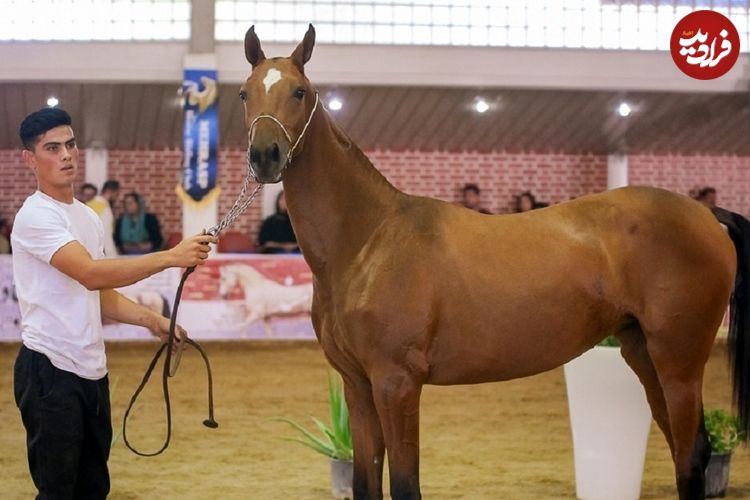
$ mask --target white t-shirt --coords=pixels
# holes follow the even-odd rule
[[[107,374],[105,349],[103,342],[99,291],[90,291],[78,282],[50,265],[51,258],[62,246],[74,240],[83,245],[94,259],[102,258],[104,235],[101,221],[94,211],[77,200],[70,204],[59,202],[37,190],[33,195],[27,198],[15,218],[11,236],[14,279],[22,317],[22,341],[28,348],[46,355],[54,366],[87,379],[98,380]]]

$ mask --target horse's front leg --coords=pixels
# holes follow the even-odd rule
[[[414,375],[404,370],[396,369],[386,371],[380,376],[373,378],[373,392],[377,409],[384,435],[388,456],[390,479],[390,492],[392,500],[415,500],[421,498],[419,482],[419,408],[422,385]]]
[[[372,388],[368,380],[363,377],[354,377],[344,376],[346,400],[350,413],[354,454],[353,496],[355,500],[382,500],[382,486],[383,463],[385,448],[383,434],[373,398]]]

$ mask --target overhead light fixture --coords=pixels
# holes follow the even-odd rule
[[[618,114],[622,117],[626,117],[630,115],[632,111],[632,109],[626,102],[622,102],[619,106],[617,112],[618,110]]]
[[[342,101],[337,98],[333,97],[335,98],[330,99],[328,103],[328,108],[333,111],[337,111],[341,109],[342,109],[343,105]]]
[[[489,110],[489,106],[487,102],[486,101],[482,99],[478,99],[475,103],[474,108],[478,113],[484,113]]]
[[[52,96],[47,99],[47,106],[52,108],[56,107],[59,103],[59,101],[56,97]]]

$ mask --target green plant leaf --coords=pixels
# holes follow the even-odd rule
[[[292,420],[280,417],[272,420],[285,422],[302,434],[302,438],[283,438],[284,440],[297,442],[331,458],[342,460],[351,460],[353,455],[351,429],[348,409],[344,393],[342,380],[336,372],[329,370],[328,379],[329,413],[332,425],[328,426],[315,417],[311,417],[316,426],[323,436],[319,437],[312,432]]]
[[[325,454],[326,456],[333,457],[332,451],[333,447],[331,443],[327,443],[297,423],[289,419],[283,418],[279,418],[275,420],[284,422],[290,425],[300,432],[305,438],[304,440],[299,438],[289,438],[290,440],[294,440],[307,445],[319,452]],[[325,452],[319,450],[327,450]]]
[[[348,448],[352,448],[351,429],[350,424],[348,407],[345,398],[341,379],[336,373],[329,370],[328,376],[329,396],[331,419],[333,433],[340,442]]]
[[[620,347],[620,343],[618,339],[614,336],[613,335],[609,335],[603,339],[597,344],[598,346],[609,347]]]
[[[724,410],[720,409],[709,410],[704,412],[704,423],[712,450],[716,453],[725,453],[730,452],[740,444],[744,437],[743,430],[738,418],[731,415]]]
[[[342,436],[336,435],[334,431],[319,420],[313,417],[314,421],[318,427],[326,436],[335,450],[336,454],[335,458],[342,459],[350,459],[352,455],[351,446],[346,443]]]
[[[299,438],[281,438],[282,440],[299,443],[321,454],[330,458],[335,458],[335,452],[333,447],[329,447],[322,444],[306,441]]]

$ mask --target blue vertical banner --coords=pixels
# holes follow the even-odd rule
[[[177,193],[185,204],[199,209],[216,199],[220,190],[216,184],[218,165],[218,87],[216,70],[186,69],[181,90],[184,110],[182,181],[176,188]]]

